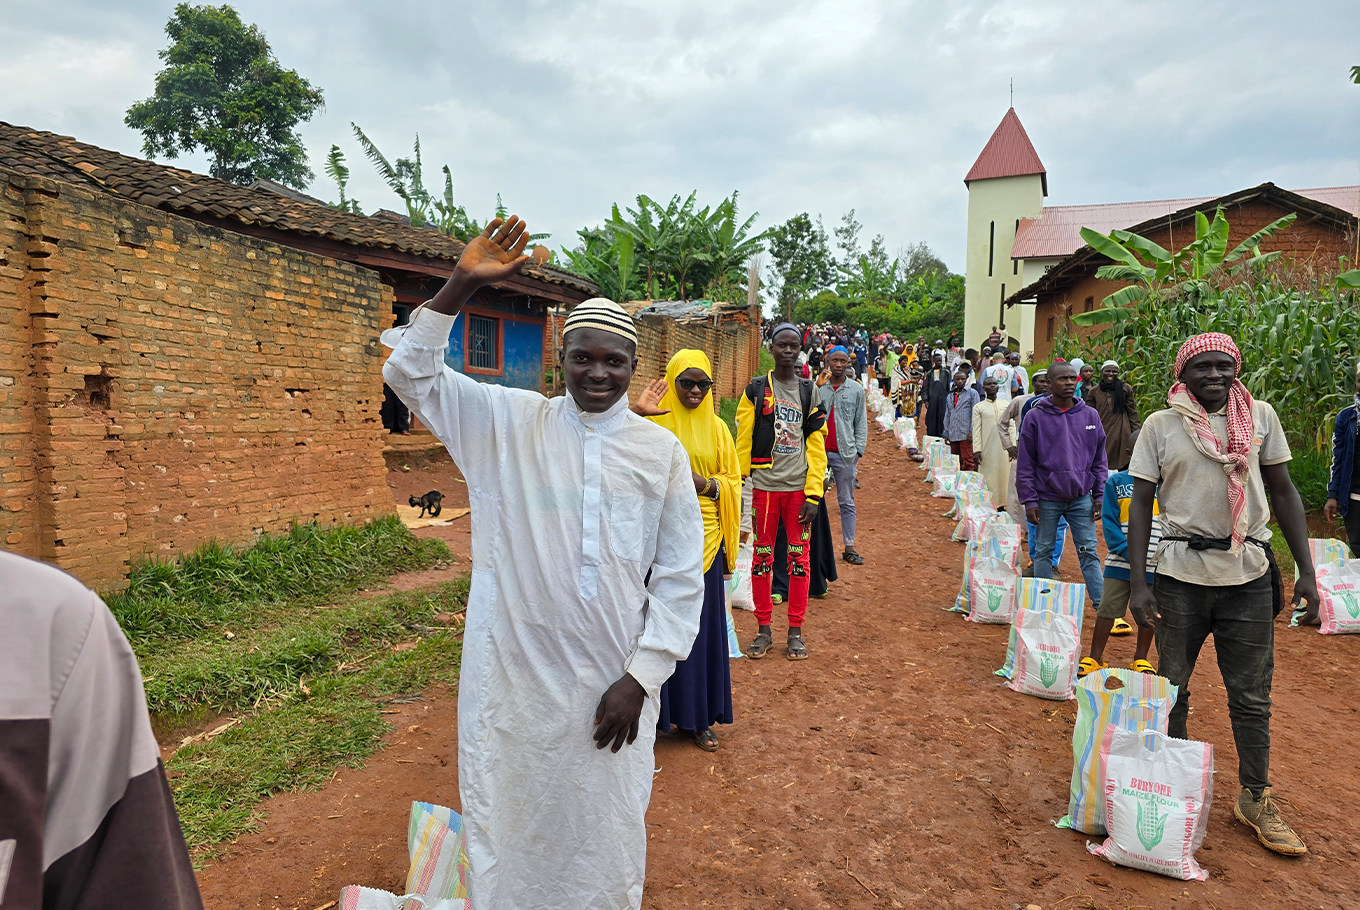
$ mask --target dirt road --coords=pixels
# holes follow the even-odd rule
[[[861,473],[858,546],[866,565],[844,566],[827,599],[813,602],[804,632],[812,659],[793,664],[778,656],[732,663],[736,724],[719,730],[723,748],[712,756],[673,736],[658,741],[644,908],[664,910],[710,906],[765,910],[844,907],[1074,908],[1265,907],[1355,908],[1360,891],[1357,772],[1350,758],[1360,753],[1355,676],[1360,638],[1277,628],[1273,781],[1312,852],[1299,860],[1270,855],[1231,817],[1238,768],[1211,644],[1200,660],[1190,732],[1216,744],[1216,791],[1207,840],[1197,859],[1211,875],[1206,883],[1186,883],[1111,866],[1085,852],[1086,835],[1052,827],[1066,809],[1075,706],[1011,693],[992,672],[1005,656],[1005,627],[974,625],[941,610],[958,591],[962,550],[915,468],[876,431]],[[412,798],[457,805],[454,695],[438,690],[420,702],[393,707],[391,744],[361,771],[344,770],[320,793],[282,795],[266,804],[267,822],[199,876],[211,910],[311,910],[333,899],[347,882],[399,889],[405,875],[405,818]],[[449,476],[439,461],[394,481],[394,488]],[[1133,641],[1113,639],[1106,658],[1126,665]],[[755,634],[752,614],[737,613],[742,640]],[[1063,574],[1078,581],[1070,547]]]

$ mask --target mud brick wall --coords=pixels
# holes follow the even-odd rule
[[[710,321],[679,321],[663,316],[646,316],[637,321],[639,366],[629,394],[634,400],[649,381],[664,376],[667,363],[677,350],[698,349],[707,354],[714,367],[715,399],[738,397],[758,369],[759,326],[758,309],[753,307],[748,312],[735,316],[727,316],[716,326]]]
[[[293,521],[355,523],[390,512],[379,410],[382,401],[380,321],[391,309],[391,292],[367,269],[231,233],[81,187],[0,171],[0,535],[8,549],[58,563],[98,590],[122,587],[130,564],[147,558],[180,556],[210,539],[245,544],[261,533],[285,531]]]

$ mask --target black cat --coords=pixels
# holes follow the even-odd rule
[[[427,512],[429,517],[437,518],[442,510],[442,502],[443,494],[436,490],[432,490],[419,497],[412,495],[409,499],[409,506],[414,507],[419,507],[421,511],[419,517],[425,517]]]

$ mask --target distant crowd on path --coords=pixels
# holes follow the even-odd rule
[[[553,398],[478,382],[443,361],[454,318],[479,289],[511,277],[526,265],[527,225],[497,218],[465,247],[449,281],[402,326],[385,331],[384,379],[405,406],[444,444],[463,474],[477,519],[459,684],[458,780],[473,908],[548,906],[638,910],[642,901],[655,737],[677,727],[705,751],[719,748],[713,726],[734,723],[725,591],[744,537],[753,535],[752,586],[758,632],[744,653],[758,660],[773,650],[774,605],[787,601],[786,658],[806,661],[808,603],[837,571],[824,496],[836,487],[845,564],[864,564],[855,547],[857,468],[868,442],[865,382],[885,375],[900,414],[915,416],[982,472],[993,503],[1026,519],[1033,576],[1052,577],[1067,528],[1098,620],[1083,675],[1100,668],[1108,635],[1139,629],[1134,670],[1160,673],[1179,689],[1168,733],[1188,739],[1189,684],[1204,642],[1213,635],[1240,765],[1234,815],[1274,852],[1298,856],[1308,849],[1281,816],[1269,775],[1274,629],[1284,598],[1267,527],[1272,510],[1295,561],[1294,603],[1307,602],[1300,623],[1317,622],[1318,590],[1301,500],[1289,476],[1290,451],[1275,410],[1241,385],[1242,358],[1231,336],[1213,333],[1188,338],[1178,351],[1164,408],[1142,420],[1118,365],[1057,361],[1030,377],[995,333],[980,353],[944,342],[907,344],[839,327],[770,326],[766,337],[775,368],[749,382],[738,404],[735,438],[716,415],[712,363],[700,351],[680,350],[631,406],[627,394],[638,363],[634,321],[618,303],[601,298],[581,302],[568,316],[558,354],[569,394]],[[10,733],[0,744],[0,839],[0,886],[15,906],[202,908],[131,651],[111,614],[95,595],[50,566],[0,553],[0,701]],[[1336,418],[1327,516],[1344,518],[1353,550],[1360,541],[1359,366],[1353,403]],[[1101,522],[1109,554],[1100,566],[1095,524]]]

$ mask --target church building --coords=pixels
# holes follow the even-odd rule
[[[1174,251],[1194,239],[1193,219],[1198,212],[1211,219],[1220,206],[1231,226],[1230,247],[1284,215],[1295,213],[1296,221],[1261,244],[1262,251],[1280,250],[1302,275],[1317,276],[1337,271],[1338,263],[1360,261],[1357,218],[1360,213],[1360,186],[1327,187],[1289,191],[1267,183],[1219,196],[1066,206],[1044,206],[1048,190],[1046,170],[1013,108],[1008,110],[964,179],[969,195],[965,281],[964,346],[979,348],[996,325],[1011,350],[1019,350],[1027,363],[1047,362],[1060,334],[1085,335],[1093,331],[1072,324],[1071,314],[1092,310],[1123,285],[1095,278],[1096,269],[1109,261],[1084,243],[1079,232],[1085,226],[1105,235],[1116,229],[1130,230]]]

